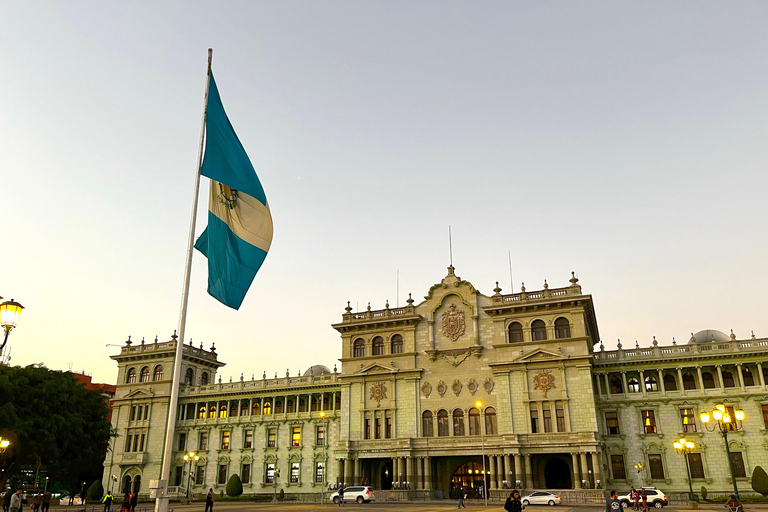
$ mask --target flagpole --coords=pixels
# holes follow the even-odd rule
[[[168,481],[172,459],[174,431],[175,431],[176,411],[178,404],[183,346],[184,342],[193,250],[200,183],[200,171],[202,163],[210,79],[211,74],[212,48],[209,48],[205,91],[204,108],[201,130],[197,165],[195,175],[194,198],[190,226],[183,288],[181,306],[176,344],[175,357],[172,379],[170,401],[168,407],[167,427],[165,436],[162,466],[155,505],[155,512],[167,512],[169,503],[168,488]]]

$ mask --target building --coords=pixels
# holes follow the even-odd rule
[[[719,403],[747,411],[743,429],[729,437],[737,481],[745,488],[755,465],[768,466],[768,364],[768,339],[737,340],[715,330],[694,334],[689,344],[606,351],[601,343],[593,302],[572,274],[569,286],[506,294],[497,286],[489,297],[456,275],[453,266],[418,305],[410,296],[405,307],[354,312],[348,304],[341,322],[333,325],[342,338],[341,369],[314,366],[301,375],[245,380],[222,382],[216,371],[222,366],[215,351],[184,345],[182,368],[183,377],[174,442],[174,467],[170,480],[173,492],[222,491],[230,475],[239,474],[246,493],[271,493],[276,485],[289,493],[317,493],[327,485],[368,483],[378,490],[399,489],[447,497],[453,487],[466,484],[477,497],[487,488],[492,496],[500,496],[505,488],[584,489],[654,484],[669,492],[688,490],[684,460],[671,445],[680,435],[693,436],[698,448],[690,457],[694,485],[725,491],[731,487],[722,437],[703,428],[697,414]],[[105,479],[119,474],[120,487],[148,492],[142,483],[159,476],[169,396],[170,377],[176,338],[166,342],[126,346],[114,357],[119,369],[112,424],[119,434],[105,463]],[[182,455],[194,450],[200,458],[189,466]]]
[[[109,408],[107,420],[111,422],[112,408],[112,400],[115,396],[116,388],[114,384],[96,383],[92,383],[92,375],[83,372],[81,373],[74,373],[72,374],[76,381],[82,385],[87,389],[92,390],[99,391],[108,403]]]

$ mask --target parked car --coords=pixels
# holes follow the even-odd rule
[[[358,503],[367,503],[375,500],[375,493],[372,487],[368,486],[352,486],[344,488],[344,501],[347,502],[355,501]],[[331,495],[331,500],[335,503],[339,502],[338,492]]]
[[[521,498],[523,505],[546,505],[553,506],[561,503],[561,498],[556,494],[549,492],[541,491],[537,491]]]
[[[655,487],[645,487],[636,490],[638,491],[645,490],[648,504],[658,509],[660,509],[668,504],[668,500],[665,493]],[[633,506],[633,502],[629,493],[619,496],[619,499],[625,509]],[[638,501],[641,505],[642,500]]]

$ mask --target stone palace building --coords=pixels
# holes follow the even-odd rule
[[[576,276],[565,286],[503,295],[498,285],[488,297],[457,275],[452,267],[419,304],[409,297],[405,307],[353,312],[349,304],[335,328],[341,335],[340,370],[317,365],[302,374],[221,381],[217,350],[185,345],[170,484],[174,493],[222,491],[232,474],[240,475],[246,494],[271,493],[277,488],[289,493],[316,493],[339,484],[370,484],[377,490],[404,489],[447,497],[454,486],[468,485],[473,495],[501,493],[505,488],[548,489],[627,488],[631,485],[654,485],[668,492],[688,490],[685,460],[671,444],[683,435],[697,445],[689,457],[694,490],[704,485],[712,492],[732,489],[723,436],[707,431],[698,414],[719,404],[746,411],[742,429],[731,433],[729,443],[736,482],[746,490],[755,465],[768,466],[768,338],[741,339],[713,330],[700,331],[683,343],[661,346],[603,349],[591,295],[584,294]],[[149,480],[159,478],[176,340],[136,344],[128,341],[113,358],[119,365],[111,425],[118,432],[105,461],[104,488],[149,493]],[[182,457],[193,450],[200,458],[189,463]]]

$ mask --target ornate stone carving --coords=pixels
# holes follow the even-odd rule
[[[459,396],[463,387],[462,383],[457,379],[455,379],[452,385],[452,389],[456,396]]]
[[[467,387],[471,394],[474,395],[477,391],[479,387],[479,386],[477,382],[474,378],[471,378],[468,383]]]
[[[494,387],[494,382],[492,378],[488,377],[487,379],[486,377],[484,384],[483,383],[484,388],[489,395],[492,391]]]
[[[543,397],[547,399],[547,394],[549,389],[555,388],[554,377],[551,370],[539,370],[533,379],[535,385],[535,389],[540,389],[543,393]]]
[[[447,386],[444,381],[440,380],[437,386],[437,390],[441,397],[443,397],[447,391]]]
[[[424,382],[421,387],[422,392],[427,399],[430,395],[432,391],[432,387],[430,383],[428,382]]]
[[[455,341],[465,333],[465,315],[464,311],[458,310],[455,304],[451,304],[448,308],[442,315],[442,333],[452,341]]]
[[[370,399],[377,401],[377,408],[380,407],[381,400],[386,399],[387,397],[387,391],[386,382],[382,381],[377,381],[372,384],[370,388]]]

